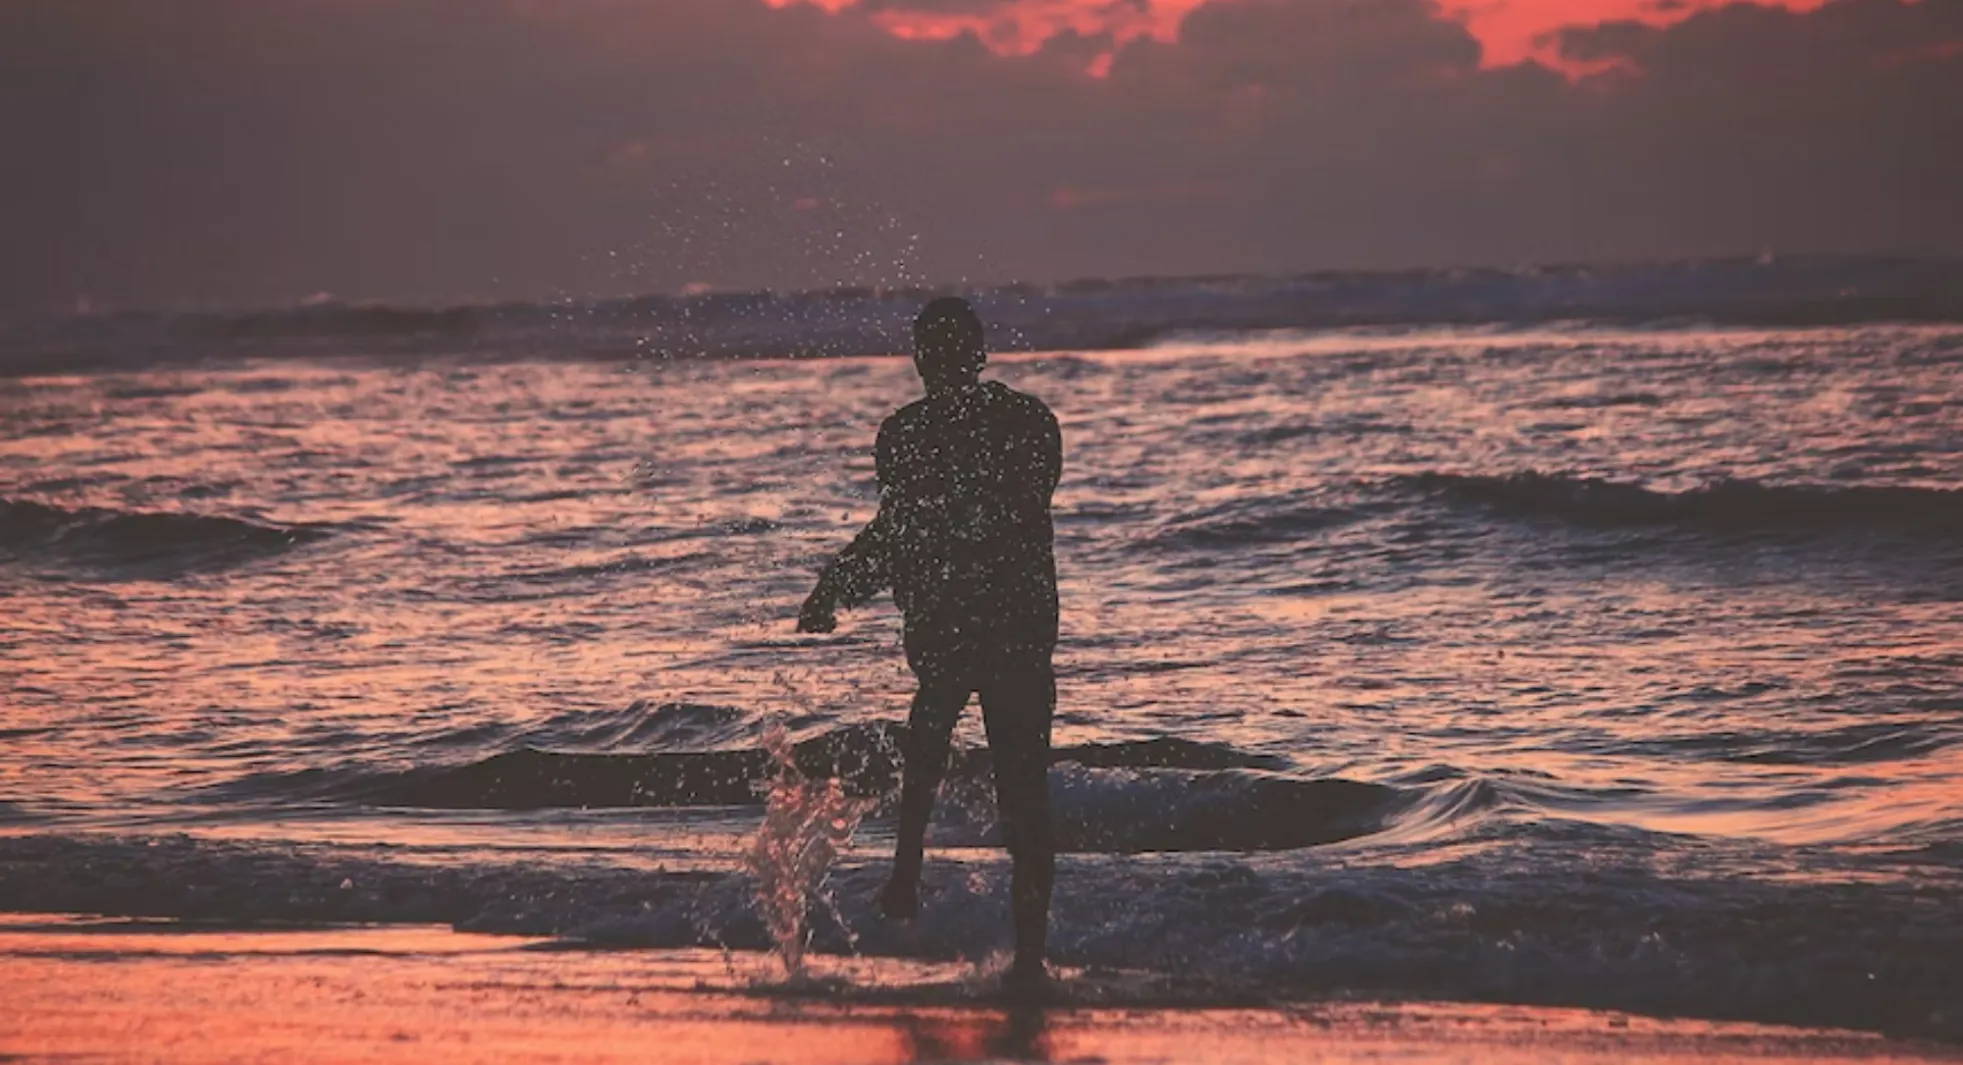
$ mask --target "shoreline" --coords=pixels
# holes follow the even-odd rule
[[[1054,1005],[1013,1005],[1000,1000],[982,966],[819,956],[806,980],[787,983],[775,958],[750,951],[598,949],[546,938],[468,933],[430,925],[297,926],[248,930],[175,921],[0,913],[0,983],[10,988],[0,1031],[0,1060],[35,1060],[87,1056],[119,1061],[318,1060],[375,1062],[508,1059],[720,1062],[1097,1061],[1513,1061],[1963,1061],[1963,1047],[1847,1030],[1663,1018],[1603,1010],[1428,1001],[1311,1001],[1258,1007],[1168,1003],[1151,976],[1064,971]]]

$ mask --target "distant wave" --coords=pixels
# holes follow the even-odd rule
[[[1770,485],[1748,480],[1721,481],[1701,488],[1672,493],[1601,479],[1528,472],[1499,476],[1431,472],[1399,479],[1398,484],[1420,492],[1526,515],[1547,515],[1586,524],[1609,526],[1678,525],[1718,531],[1783,532],[1863,530],[1946,537],[1963,533],[1963,490],[1877,486]]]
[[[1866,721],[1819,731],[1721,729],[1638,737],[1578,734],[1564,742],[1563,749],[1620,757],[1636,756],[1680,758],[1767,765],[1855,766],[1929,757],[1963,742],[1963,723],[1940,710],[1927,719]]]
[[[1800,325],[1859,322],[1963,320],[1963,262],[1956,259],[1820,255],[1699,260],[1606,266],[1555,265],[1510,269],[1428,269],[1389,271],[1324,271],[1293,275],[1090,279],[1050,285],[1015,284],[961,289],[978,306],[1008,350],[1135,349],[1173,338],[1287,329],[1590,321],[1627,323],[1680,322]],[[0,322],[0,372],[156,365],[236,355],[406,357],[453,353],[491,359],[549,352],[576,358],[884,355],[905,349],[904,323],[923,301],[952,289],[846,287],[810,291],[716,292],[684,296],[650,295],[567,304],[559,300],[441,308],[337,303],[259,310],[85,314]]]
[[[0,563],[12,558],[51,561],[114,574],[157,576],[192,570],[223,568],[328,536],[324,527],[312,525],[284,525],[218,516],[176,513],[134,512],[97,508],[66,509],[36,502],[0,499]]]
[[[438,308],[330,303],[295,308],[231,313],[190,314],[177,319],[176,328],[187,336],[214,339],[240,339],[258,341],[283,337],[360,338],[424,334],[468,336],[495,322],[513,308],[493,306],[477,307],[465,306]]]

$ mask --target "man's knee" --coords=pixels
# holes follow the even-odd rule
[[[947,761],[953,730],[968,697],[968,691],[944,684],[932,684],[924,681],[914,699],[902,748],[907,765],[938,773]]]

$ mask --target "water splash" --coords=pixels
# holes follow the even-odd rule
[[[768,787],[764,817],[745,859],[756,884],[756,901],[789,977],[796,978],[803,973],[803,957],[811,932],[808,919],[812,902],[822,902],[843,927],[843,923],[825,885],[838,852],[849,842],[861,819],[877,805],[876,800],[849,797],[836,777],[813,781],[795,766],[791,743],[781,724],[771,724],[761,738],[777,769]]]

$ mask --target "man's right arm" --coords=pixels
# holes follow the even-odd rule
[[[822,571],[816,586],[800,610],[797,627],[799,632],[831,632],[836,626],[835,610],[861,605],[891,585],[890,563],[895,493],[891,490],[889,421],[881,430],[876,447],[876,467],[881,490],[879,510],[874,517]]]

